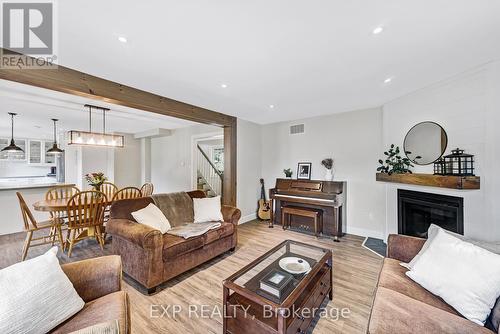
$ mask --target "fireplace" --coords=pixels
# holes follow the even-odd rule
[[[463,198],[436,194],[413,191],[398,189],[398,233],[406,235],[427,238],[427,230],[431,224],[437,225],[447,230],[463,235]]]

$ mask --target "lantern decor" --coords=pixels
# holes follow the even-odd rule
[[[434,162],[434,175],[446,175],[446,164],[444,159],[442,158],[440,158]]]
[[[454,150],[453,149],[451,154],[444,156],[445,164],[445,171],[446,175],[463,176],[474,176],[474,155],[464,153],[464,151],[458,148]]]

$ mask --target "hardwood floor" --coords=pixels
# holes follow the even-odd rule
[[[129,293],[132,317],[132,334],[151,333],[222,333],[222,317],[216,312],[222,308],[222,280],[285,239],[292,239],[332,249],[334,265],[334,298],[327,306],[328,310],[350,309],[347,317],[319,319],[312,333],[365,333],[367,326],[378,276],[383,259],[361,246],[363,238],[351,235],[343,237],[339,244],[323,237],[317,240],[312,236],[290,231],[284,231],[280,228],[269,229],[266,224],[255,221],[238,226],[239,236],[237,249],[232,253],[225,254],[166,283],[159,292],[151,296],[144,295],[135,289],[135,282],[125,277],[124,289]],[[0,269],[20,260],[24,234],[0,236]],[[88,240],[75,245],[71,260],[64,254],[59,255],[62,263],[103,255],[96,241]],[[160,316],[169,305],[179,305],[183,309],[174,318],[171,307],[167,315]],[[28,259],[46,251],[50,245],[30,249]],[[206,305],[207,317],[203,317],[200,305]],[[103,254],[110,254],[109,239]],[[189,307],[190,303],[193,311],[189,318]]]

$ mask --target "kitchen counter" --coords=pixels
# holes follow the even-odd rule
[[[40,177],[20,177],[4,178],[0,178],[0,190],[15,190],[19,189],[42,188],[47,188],[55,186],[68,185],[63,182],[57,182],[55,177],[46,177],[42,176]],[[73,184],[67,184],[70,185],[75,185]]]
[[[55,178],[43,176],[43,177],[14,177],[0,178],[0,210],[2,214],[0,221],[0,235],[20,232],[24,230],[24,224],[19,205],[19,201],[15,192],[21,192],[31,212],[37,221],[43,221],[49,219],[50,215],[46,212],[41,212],[34,210],[33,205],[36,202],[45,199],[46,192],[50,187],[55,186],[64,185],[65,183],[57,182]]]

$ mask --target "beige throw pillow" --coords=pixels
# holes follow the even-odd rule
[[[163,234],[170,230],[171,226],[169,220],[165,216],[161,210],[154,204],[150,203],[149,205],[144,208],[137,211],[130,213],[138,223],[146,225],[158,230]]]

